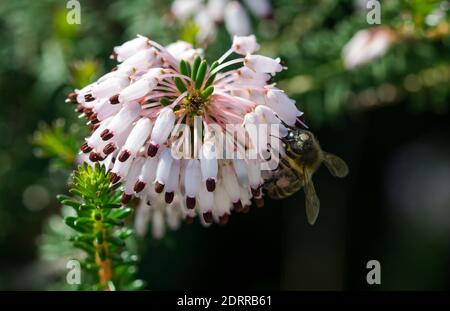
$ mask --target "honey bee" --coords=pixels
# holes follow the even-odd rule
[[[323,162],[333,176],[342,178],[348,174],[349,170],[347,164],[338,156],[323,151],[314,135],[309,131],[301,129],[294,129],[289,131],[288,135],[282,139],[285,145],[285,154],[281,156],[280,165],[269,182],[265,186],[269,196],[274,199],[282,199],[290,196],[303,188],[305,195],[305,201],[306,213],[308,222],[312,225],[316,222],[320,208],[320,201],[316,193],[312,180],[312,176],[316,170],[320,167]]]

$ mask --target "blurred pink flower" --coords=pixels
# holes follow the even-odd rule
[[[382,56],[387,52],[396,37],[393,32],[387,28],[382,26],[380,27],[375,27],[358,31],[344,47],[342,51],[342,56],[345,68],[350,70],[362,65],[370,62],[373,60]]]

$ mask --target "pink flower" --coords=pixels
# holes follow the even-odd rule
[[[371,62],[371,61],[384,55],[388,50],[395,39],[395,35],[392,31],[385,27],[380,26],[358,31],[344,47],[342,51],[342,56],[345,68],[350,70],[367,63]]]
[[[286,126],[295,126],[302,113],[283,91],[268,83],[272,76],[283,69],[278,59],[252,54],[260,48],[254,36],[235,37],[231,48],[222,55],[217,61],[210,65],[200,56],[203,51],[194,49],[190,44],[180,41],[164,47],[150,39],[140,36],[114,49],[116,58],[122,60],[118,70],[105,75],[96,82],[70,94],[67,100],[77,105],[77,110],[87,117],[93,130],[80,149],[93,162],[102,161],[111,172],[111,184],[121,183],[124,191],[121,203],[125,204],[135,197],[141,200],[137,214],[136,227],[138,232],[145,233],[147,222],[152,219],[152,234],[159,239],[164,234],[166,224],[173,228],[177,228],[180,218],[190,223],[197,215],[204,226],[215,221],[224,225],[232,213],[246,212],[249,208],[252,200],[259,206],[263,204],[261,188],[263,182],[262,165],[266,160],[263,154],[271,148],[279,152],[283,147],[270,146],[269,141],[279,142],[279,138],[287,133]],[[275,135],[269,130],[272,125],[280,126],[280,134]]]
[[[194,21],[198,28],[196,40],[201,43],[206,43],[214,39],[217,31],[217,25],[223,22],[227,31],[232,36],[245,36],[251,33],[251,28],[250,12],[257,18],[270,18],[272,14],[272,8],[269,0],[244,0],[244,5],[241,1],[223,0],[173,0],[171,7],[171,12],[176,19],[183,23],[190,19]]]

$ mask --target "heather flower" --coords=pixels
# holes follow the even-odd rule
[[[274,75],[284,69],[279,60],[255,54],[259,47],[255,37],[251,36],[235,36],[231,48],[210,65],[203,59],[202,50],[195,49],[188,43],[179,41],[165,47],[147,38],[140,36],[115,48],[112,57],[120,62],[117,68],[86,87],[69,94],[67,101],[75,104],[79,112],[88,119],[92,132],[81,147],[81,152],[89,156],[91,162],[101,161],[111,172],[111,184],[121,183],[124,190],[121,202],[126,205],[134,196],[140,199],[136,221],[137,233],[145,234],[147,221],[152,220],[152,233],[157,238],[163,236],[166,223],[174,230],[182,218],[191,223],[197,215],[203,225],[213,223],[226,224],[232,212],[247,212],[253,200],[257,207],[263,206],[261,186],[264,181],[264,166],[275,162],[276,153],[283,153],[283,147],[276,144],[287,132],[286,127],[302,124],[302,113],[285,93],[269,82]],[[199,142],[198,146],[189,144],[193,140]],[[273,126],[280,131],[272,132]]]
[[[342,51],[342,56],[345,68],[349,70],[353,69],[359,66],[370,62],[373,60],[382,56],[386,53],[395,39],[395,34],[388,28],[380,26],[358,31],[344,47]]]
[[[197,42],[207,42],[215,37],[217,24],[224,22],[226,30],[233,36],[248,36],[251,32],[251,23],[248,10],[257,18],[269,18],[272,14],[272,8],[269,0],[244,0],[243,2],[227,0],[174,0],[171,6],[171,11],[175,18],[183,22],[191,18],[198,27]]]

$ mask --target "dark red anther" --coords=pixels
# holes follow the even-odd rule
[[[247,206],[244,206],[242,211],[245,215],[246,214],[250,211],[250,205],[246,205]]]
[[[264,206],[264,202],[263,198],[254,198],[255,205],[259,208],[265,207]]]
[[[100,122],[97,117],[97,115],[98,114],[94,113],[90,115],[89,120],[90,120],[92,124],[96,124]]]
[[[109,99],[110,103],[113,105],[118,104],[119,102],[119,94],[118,94],[111,96]]]
[[[113,184],[117,183],[121,178],[118,174],[114,173],[111,173],[110,178],[110,182]]]
[[[194,209],[195,207],[196,201],[195,197],[191,197],[187,196],[186,199],[186,207],[189,209]]]
[[[120,162],[124,162],[130,157],[131,153],[131,152],[127,150],[123,150],[120,154],[118,158],[118,159]]]
[[[80,149],[83,153],[87,153],[91,152],[93,148],[90,147],[87,143],[88,142],[86,142],[82,144],[80,148]]]
[[[239,201],[233,203],[234,209],[237,213],[239,213],[243,212],[243,208],[244,209],[242,205],[241,200],[237,200]]]
[[[116,66],[112,68],[111,71],[112,72],[119,70],[118,69],[118,67]]]
[[[100,161],[98,160],[102,160],[101,159],[100,155],[96,152],[92,151],[89,155],[89,157],[90,161],[95,162]]]
[[[203,218],[205,222],[206,223],[211,224],[213,221],[213,216],[211,211],[209,211],[204,213],[203,214]]]
[[[86,116],[87,118],[91,118],[90,117],[93,113],[93,112],[92,108],[85,108],[84,107],[83,112]]]
[[[100,134],[102,135],[100,135],[103,140],[106,141],[112,138],[114,135],[110,130],[106,129]]]
[[[95,124],[92,124],[92,122],[89,126],[90,131],[93,132],[101,125],[99,123]]]
[[[91,95],[93,94],[86,94],[84,97],[86,102],[90,102],[95,100],[95,98]]]
[[[84,109],[83,105],[79,104],[78,104],[75,109],[76,112],[78,113],[82,113]]]
[[[125,205],[130,202],[133,196],[130,194],[123,193],[122,197],[121,198],[121,204],[124,205]]]
[[[220,225],[224,225],[228,223],[229,219],[229,215],[226,213],[221,216],[219,216],[219,223]]]
[[[70,102],[76,104],[77,102],[77,94],[74,92],[70,92],[72,93],[69,93],[67,98],[69,101]]]
[[[145,187],[146,185],[147,184],[140,180],[138,180],[134,186],[134,191],[137,193],[141,192]]]
[[[208,191],[209,192],[213,192],[215,190],[216,184],[215,180],[212,178],[208,178],[206,181],[206,187]]]
[[[109,143],[104,147],[103,152],[105,155],[108,155],[112,153],[116,148],[115,144],[112,142]]]
[[[157,145],[151,144],[151,142],[148,148],[147,154],[151,157],[154,157],[156,155],[159,148],[159,146]]]
[[[255,189],[253,188],[251,188],[251,192],[253,197],[259,197],[261,193],[261,188],[259,187]]]
[[[157,180],[155,183],[155,192],[160,193],[162,193],[163,189],[164,191],[164,186],[166,185],[159,183]]]
[[[194,221],[194,217],[188,216],[185,217],[185,222],[188,224],[192,224]]]
[[[166,192],[165,195],[165,202],[168,204],[172,203],[172,202],[174,198],[174,192]]]

